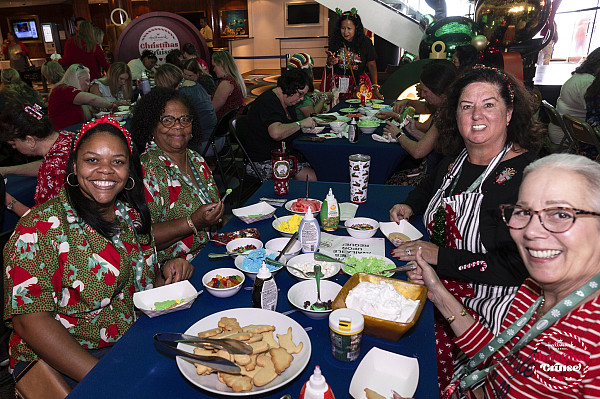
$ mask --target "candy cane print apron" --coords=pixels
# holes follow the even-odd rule
[[[479,226],[481,206],[483,200],[482,187],[487,178],[491,175],[513,146],[508,144],[490,163],[486,169],[466,191],[460,194],[452,195],[454,187],[459,178],[462,167],[468,156],[466,149],[462,151],[443,180],[440,188],[434,195],[430,202],[424,215],[424,224],[429,227],[436,212],[441,203],[446,210],[451,209],[452,218],[446,212],[446,224],[451,223],[453,229],[459,234],[454,234],[454,238],[446,239],[446,247],[466,250],[476,253],[487,253],[486,247],[481,243]],[[496,335],[499,331],[503,320],[519,287],[508,287],[443,280],[444,284],[465,306],[478,314],[480,321]],[[436,338],[442,339],[441,334],[451,344],[450,337],[445,336],[453,333],[443,318],[443,333],[437,325]],[[460,370],[463,364],[468,360],[463,353],[455,360],[453,354],[450,358],[454,363],[454,373]],[[444,377],[440,376],[440,383],[444,385],[449,374]],[[445,192],[452,186],[448,197]],[[444,374],[443,368],[438,370],[439,374]]]

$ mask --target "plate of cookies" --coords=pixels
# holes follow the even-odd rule
[[[276,389],[290,382],[304,370],[310,359],[311,353],[311,343],[308,335],[301,325],[287,316],[273,311],[255,308],[240,308],[217,312],[202,319],[190,327],[185,333],[202,337],[239,339],[253,347],[253,353],[249,355],[232,355],[223,351],[208,353],[206,348],[198,348],[182,343],[178,344],[178,348],[188,352],[192,352],[202,355],[222,356],[235,362],[242,370],[240,374],[230,374],[213,370],[206,366],[192,363],[179,357],[176,360],[179,369],[186,379],[201,389],[214,393],[229,396],[245,396],[265,393]]]

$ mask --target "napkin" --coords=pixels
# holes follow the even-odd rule
[[[375,134],[372,134],[371,136],[373,140],[384,143],[390,143],[394,141],[391,136],[392,135],[386,134],[383,135],[383,136]]]

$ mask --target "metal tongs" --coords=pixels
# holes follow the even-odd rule
[[[221,339],[205,338],[179,333],[159,333],[154,335],[154,341],[177,355],[192,361],[203,364],[216,370],[231,373],[238,373],[241,371],[240,367],[233,362],[217,356],[203,356],[188,352],[176,347],[180,343],[195,346],[214,349],[222,349],[227,351],[232,354],[251,354],[253,350],[251,346],[240,341],[225,338]]]

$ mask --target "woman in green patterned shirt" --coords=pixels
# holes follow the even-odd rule
[[[83,126],[74,140],[68,163],[65,183],[58,196],[34,208],[21,219],[4,250],[5,266],[4,281],[6,305],[4,319],[14,330],[10,343],[11,366],[16,377],[31,362],[40,358],[63,374],[72,387],[92,369],[98,360],[125,332],[134,322],[133,292],[190,278],[194,267],[182,259],[171,261],[159,269],[153,240],[150,214],[145,203],[141,167],[136,151],[131,147],[129,133],[114,120],[102,117]]]
[[[134,110],[131,129],[136,144],[145,146],[145,152],[141,155],[147,204],[152,216],[155,240],[160,262],[178,257],[192,260],[209,240],[207,230],[220,221],[224,208],[223,204],[219,199],[219,193],[211,172],[204,160],[198,153],[188,148],[197,148],[196,144],[201,137],[199,120],[194,107],[188,98],[176,90],[157,87],[138,101]]]

